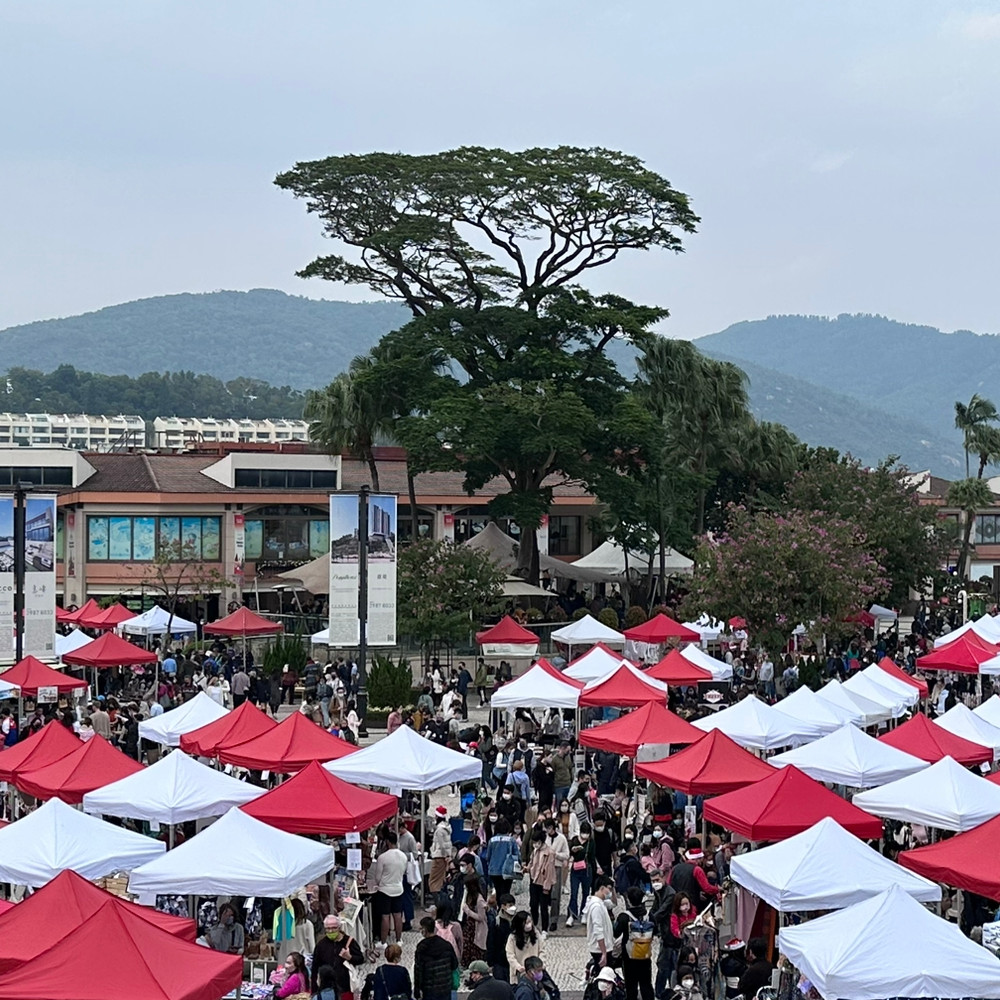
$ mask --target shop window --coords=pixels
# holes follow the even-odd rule
[[[549,523],[548,551],[551,556],[577,556],[581,554],[581,516],[559,516],[550,516]]]

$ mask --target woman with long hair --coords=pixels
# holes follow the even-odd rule
[[[309,977],[304,957],[300,952],[292,952],[286,957],[283,967],[285,975],[281,984],[276,987],[275,998],[284,998],[303,993],[308,993],[310,989],[309,982]]]
[[[524,963],[526,958],[530,956],[541,957],[542,945],[542,938],[536,928],[529,912],[524,910],[520,910],[514,915],[511,925],[511,931],[506,943],[506,955],[510,968],[515,976],[519,976],[524,973]]]
[[[463,878],[464,896],[461,909],[462,937],[463,942],[461,964],[464,968],[468,968],[473,961],[481,960],[484,956],[487,944],[488,923],[487,918],[487,903],[482,893],[479,876],[474,871]]]

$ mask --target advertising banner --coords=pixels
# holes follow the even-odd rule
[[[241,579],[244,574],[244,567],[246,547],[245,517],[244,513],[235,513],[233,517],[234,531],[234,559],[233,574],[241,587]]]
[[[15,542],[14,535],[14,498],[10,495],[0,495],[0,658],[12,659],[15,651],[14,638],[14,608],[15,592],[14,559]]]
[[[54,657],[56,582],[55,559],[56,511],[56,496],[29,494],[25,500],[25,585],[24,589],[25,609],[23,653],[27,655],[50,659]]]

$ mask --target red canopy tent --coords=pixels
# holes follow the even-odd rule
[[[88,688],[88,683],[84,680],[73,677],[54,669],[32,656],[27,656],[9,669],[0,674],[0,679],[17,686],[23,695],[37,696],[39,688],[55,688],[61,694],[77,689]]]
[[[701,639],[699,633],[682,625],[666,615],[659,613],[646,622],[638,626],[624,631],[625,639],[656,645],[660,644],[671,638],[677,638],[689,641],[697,641]]]
[[[731,628],[738,629],[746,629],[747,623],[743,617],[735,616],[729,619],[728,623]]]
[[[157,663],[157,657],[154,652],[143,649],[114,633],[109,631],[81,648],[63,655],[62,659],[66,663],[97,668],[108,668],[120,666],[132,666]]]
[[[67,623],[79,624],[81,617],[88,617],[101,611],[100,605],[93,599],[88,599],[83,605],[74,611],[66,612],[63,621]]]
[[[550,675],[563,682],[580,690],[585,686],[585,682],[578,680],[567,675],[552,665],[546,658],[543,657],[536,660],[534,666],[543,670]]]
[[[664,760],[647,763],[636,763],[635,770],[637,775],[662,786],[684,792],[689,795],[711,795],[730,792],[766,778],[775,773],[775,769],[737,744],[720,730],[712,730],[695,743]]]
[[[76,619],[77,624],[87,628],[100,629],[113,629],[123,622],[135,617],[136,613],[126,608],[118,602],[103,609],[99,608],[86,614],[80,614]]]
[[[505,615],[500,622],[488,629],[477,633],[476,638],[477,644],[515,644],[519,645],[540,643],[538,636],[520,625],[510,616]]]
[[[55,610],[57,623],[61,624],[68,623],[72,623],[75,619],[73,617],[76,612],[71,612],[57,605]]]
[[[864,610],[860,610],[845,617],[843,621],[849,623],[857,623],[862,624],[865,628],[870,628],[874,626],[876,621],[875,617],[869,612]]]
[[[95,735],[72,752],[49,764],[30,770],[21,767],[14,776],[13,782],[22,792],[40,799],[58,798],[69,804],[81,803],[86,793],[143,770],[143,766],[99,736]]]
[[[36,769],[52,763],[79,749],[82,744],[77,736],[57,721],[51,721],[39,731],[0,753],[0,781],[12,782],[19,770]]]
[[[180,940],[195,942],[198,925],[192,920],[171,916],[147,906],[142,906],[117,897],[70,870],[64,870],[35,893],[28,896],[18,905],[16,914],[10,913],[0,919],[0,974],[5,973],[65,940],[67,934],[109,903],[124,912],[140,919]]]
[[[242,607],[224,618],[204,626],[204,633],[234,637],[241,636],[245,637],[275,634],[283,631],[283,626],[279,623],[271,621],[256,614],[246,607]]]
[[[970,628],[959,637],[918,658],[917,665],[920,670],[950,670],[958,672],[975,674],[979,672],[979,665],[1000,654],[1000,647],[988,642]]]
[[[674,745],[695,743],[706,734],[657,702],[650,701],[633,711],[615,720],[580,732],[579,743],[592,748],[623,754],[634,758],[642,744]]]
[[[645,671],[647,675],[670,685],[675,686],[691,686],[714,679],[710,672],[690,662],[676,648],[670,650],[659,662]]]
[[[249,701],[245,701],[238,707],[217,720],[181,736],[180,747],[186,753],[197,756],[214,757],[222,746],[235,746],[253,739],[276,727],[277,722]]]
[[[13,902],[6,900],[0,900],[0,915],[4,914],[15,908],[16,904]]]
[[[397,812],[399,805],[395,796],[358,787],[331,774],[317,761],[313,761],[298,773],[259,798],[240,808],[250,816],[288,833],[342,835],[346,833],[363,831],[392,816]]]
[[[1000,785],[1000,771],[997,771],[985,776],[986,780],[998,785]]]
[[[623,663],[608,676],[585,686],[581,692],[579,702],[580,707],[603,707],[636,708],[653,701],[665,706],[667,695],[666,690],[649,681],[638,669],[627,663]]]
[[[903,681],[917,689],[921,698],[927,698],[929,694],[929,687],[926,682],[910,675],[900,668],[893,660],[886,656],[881,659],[877,664],[878,668],[891,676]]]
[[[109,996],[135,1000],[217,1000],[242,983],[243,956],[222,953],[180,939],[110,901],[74,928],[57,924],[64,936],[47,950],[0,978],[0,999],[9,1000],[108,1000]],[[95,959],[102,956],[107,959],[106,968],[95,968]],[[17,918],[20,905],[10,917]]]
[[[1000,815],[968,831],[926,846],[899,853],[897,860],[901,865],[929,879],[979,894],[993,900],[1000,900],[1000,856],[995,849],[1000,835]]]
[[[821,819],[831,816],[840,826],[859,837],[874,840],[883,836],[882,821],[848,802],[793,766],[787,766],[756,783],[706,801],[702,809],[705,818],[751,840],[762,841],[782,840],[808,829]]]
[[[300,771],[313,761],[326,762],[341,758],[356,751],[357,747],[329,733],[320,726],[308,719],[297,710],[280,723],[261,735],[242,743],[234,745],[228,744],[217,747],[217,757],[223,762],[256,770],[266,770],[277,773],[288,773]]]
[[[879,737],[880,741],[930,763],[935,763],[947,755],[964,765],[971,765],[994,761],[993,749],[962,738],[933,723],[924,714],[917,714],[905,723]]]

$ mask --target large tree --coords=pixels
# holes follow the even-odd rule
[[[973,442],[976,431],[981,428],[987,427],[1000,419],[1000,414],[992,401],[974,393],[967,405],[957,400],[954,405],[955,413],[955,425],[963,434],[966,468],[966,477],[970,478],[970,454],[974,451]]]

